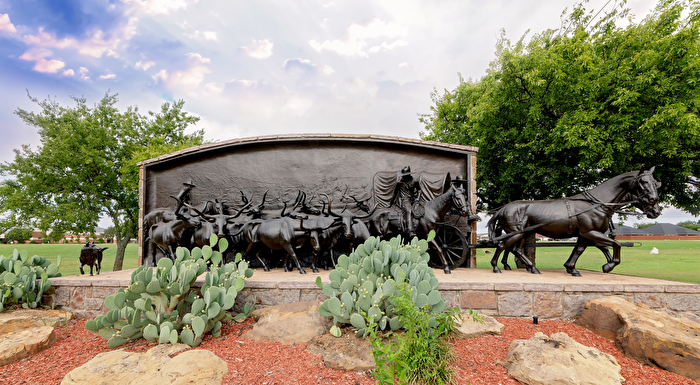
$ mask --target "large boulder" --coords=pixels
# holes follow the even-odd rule
[[[54,326],[62,322],[66,322],[73,317],[71,313],[54,310],[22,309],[8,310],[0,313],[0,366],[29,357],[51,346],[57,339],[54,330]]]
[[[285,304],[258,309],[253,312],[253,318],[257,321],[252,329],[245,333],[243,337],[257,340],[276,341],[289,345],[300,343],[306,344],[311,342],[313,338],[327,333],[332,325],[331,319],[320,315],[318,311],[319,302],[294,302]]]
[[[624,383],[624,379],[620,374],[620,367],[614,357],[596,349],[587,347],[577,342],[564,333],[556,333],[548,337],[539,331],[530,340],[516,340],[511,343],[507,357],[503,365],[511,376],[521,383],[529,385],[568,385],[572,384],[589,385],[618,385]]]
[[[463,321],[455,324],[454,333],[455,337],[464,339],[465,338],[470,338],[493,335],[501,335],[504,328],[504,325],[497,321],[492,317],[483,315],[481,322],[475,321],[469,316],[464,316]]]
[[[210,351],[202,349],[192,350],[186,344],[162,344],[150,349],[145,353],[137,353],[118,350],[99,354],[83,365],[70,371],[62,380],[61,385],[123,384],[128,385],[183,385],[187,384],[220,385],[228,369],[226,362]]]
[[[356,337],[354,333],[350,332],[344,332],[341,337],[334,337],[328,333],[314,338],[307,348],[307,352],[323,357],[325,366],[338,370],[351,371],[364,371],[374,369],[375,365],[371,343],[365,338]]]
[[[575,322],[604,337],[615,340],[617,346],[626,356],[648,365],[657,367],[700,381],[700,323],[683,317],[675,318],[664,312],[650,309],[644,305],[635,305],[618,296],[612,296],[589,301],[586,305],[581,315]]]

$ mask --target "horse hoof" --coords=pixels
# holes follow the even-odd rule
[[[502,273],[500,269],[498,267],[494,267],[493,270],[494,273]]]
[[[614,265],[606,264],[604,266],[603,264],[602,270],[604,273],[608,273],[612,271],[614,267]]]
[[[535,267],[534,266],[531,270],[531,273],[534,274],[541,274],[541,272]]]
[[[311,270],[315,273],[319,273],[319,270],[317,269],[313,269]]]
[[[302,269],[300,269],[300,274],[306,274],[306,271]]]
[[[504,264],[503,267],[504,270],[512,270],[510,266],[508,264]]]
[[[444,268],[444,273],[447,274],[451,274],[451,271],[449,267],[445,267],[447,268]]]

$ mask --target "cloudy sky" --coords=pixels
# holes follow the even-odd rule
[[[158,110],[163,102],[184,99],[187,112],[202,118],[197,128],[205,128],[207,139],[218,140],[282,133],[335,132],[342,133],[371,133],[417,138],[422,128],[417,115],[429,112],[431,91],[456,88],[460,72],[464,78],[481,78],[494,57],[495,43],[502,28],[511,40],[516,40],[528,29],[535,32],[558,27],[562,11],[576,2],[572,0],[345,1],[341,0],[276,1],[140,0],[0,0],[0,161],[12,160],[12,149],[39,142],[35,128],[26,126],[14,113],[17,108],[37,110],[26,94],[42,99],[50,97],[64,104],[72,104],[69,96],[85,96],[92,105],[108,91],[119,95],[121,109],[135,104],[141,111]],[[639,21],[654,6],[655,0],[629,0],[628,5]],[[589,8],[601,9],[609,0],[590,0]]]

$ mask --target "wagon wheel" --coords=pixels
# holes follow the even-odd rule
[[[467,239],[461,231],[454,226],[445,224],[440,226],[436,232],[435,240],[442,249],[448,265],[451,270],[462,265],[468,256],[469,251]],[[434,268],[442,268],[444,267],[436,251],[431,247],[428,252],[430,256],[429,265]]]

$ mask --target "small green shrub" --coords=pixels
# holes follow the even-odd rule
[[[449,337],[454,328],[455,321],[463,319],[459,308],[451,308],[435,316],[427,305],[421,308],[415,307],[411,288],[405,280],[397,285],[397,292],[392,298],[405,332],[390,333],[386,339],[382,338],[374,324],[374,318],[366,316],[368,324],[368,339],[372,345],[376,368],[371,375],[382,384],[453,384],[456,380],[452,363],[456,358]],[[476,315],[470,311],[471,316]]]
[[[182,341],[191,346],[199,345],[204,335],[210,331],[215,338],[220,335],[222,319],[227,315],[226,311],[233,307],[238,292],[243,289],[245,280],[254,274],[246,262],[242,260],[239,252],[234,261],[217,268],[222,259],[222,253],[229,247],[226,239],[218,239],[216,235],[212,235],[209,246],[188,250],[181,247],[177,249],[175,262],[165,257],[159,260],[156,269],[141,266],[132,273],[130,285],[105,299],[105,306],[110,310],[107,314],[99,316],[85,323],[85,328],[108,340],[108,346],[112,348],[120,346],[129,340],[137,339],[142,337],[153,342],[174,344]],[[212,264],[201,289],[191,288],[197,277],[205,272],[208,264]],[[211,249],[217,245],[219,252]]]
[[[47,278],[62,276],[58,270],[61,262],[61,257],[58,255],[57,264],[52,264],[47,258],[40,256],[36,256],[29,257],[28,251],[22,250],[20,253],[16,248],[12,255],[8,257],[0,255],[0,312],[3,311],[6,303],[13,303],[20,304],[25,308],[36,308],[41,302],[42,294],[51,287],[51,283]]]

